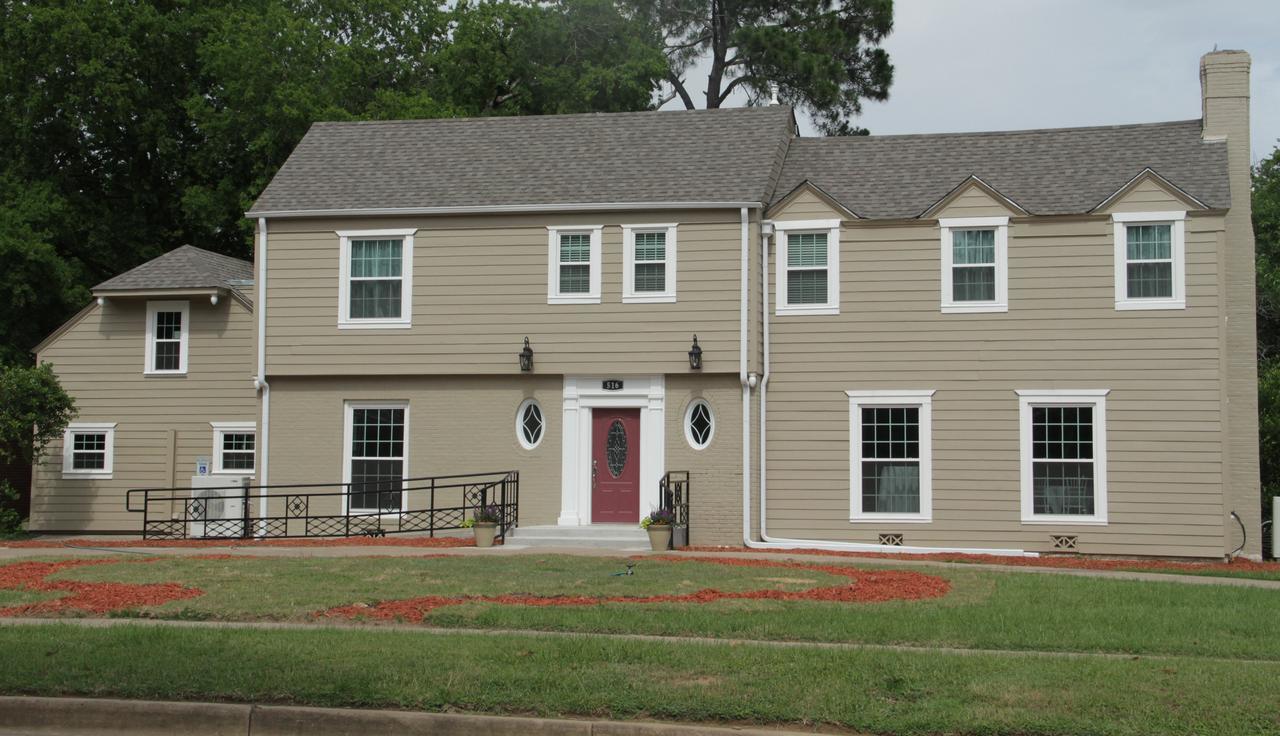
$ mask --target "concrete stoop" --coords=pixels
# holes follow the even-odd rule
[[[644,551],[650,549],[647,533],[636,524],[596,524],[585,526],[521,526],[509,532],[505,545],[511,548],[581,548],[608,549],[618,551]]]
[[[577,736],[783,736],[800,732],[646,722],[579,720],[426,713],[210,703],[184,703],[103,699],[0,696],[0,735],[19,734],[26,736],[167,736],[179,734],[187,736]]]

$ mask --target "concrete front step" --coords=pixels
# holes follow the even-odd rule
[[[508,533],[506,545],[511,546],[547,548],[560,547],[582,547],[624,550],[645,550],[649,546],[647,533],[637,525],[623,524],[583,526],[521,526]]]

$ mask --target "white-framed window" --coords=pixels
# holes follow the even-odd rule
[[[684,416],[684,429],[687,442],[694,450],[702,450],[709,446],[714,436],[715,426],[714,416],[710,404],[704,399],[695,399],[689,403]]]
[[[148,375],[186,375],[188,366],[188,337],[190,329],[189,314],[189,301],[147,301],[147,318],[144,373]]]
[[[676,274],[677,224],[650,224],[646,225],[623,225],[624,270],[623,303],[676,303]]]
[[[338,328],[406,328],[411,326],[413,258],[415,229],[384,229],[380,230],[338,231],[340,242],[339,293]]]
[[[1072,390],[1047,389],[1043,390],[1017,390],[1020,408],[1021,514],[1023,524],[1105,524],[1107,520],[1107,477],[1106,404],[1107,389]]]
[[[1008,276],[1008,217],[977,217],[973,218],[944,218],[939,220],[941,235],[941,312],[946,313],[1008,312],[1007,280]]]
[[[519,406],[516,416],[516,437],[521,446],[528,451],[534,449],[541,443],[546,431],[546,422],[544,413],[539,403],[534,399],[530,398],[523,401]]]
[[[932,518],[932,461],[931,442],[933,390],[846,390],[850,403],[851,522],[889,521],[896,522],[929,522]]]
[[[1115,309],[1121,310],[1185,309],[1185,211],[1165,212],[1113,213],[1115,264]]]
[[[409,427],[409,408],[407,402],[346,402],[345,407],[344,450],[344,482],[350,484],[350,502],[344,510],[348,513],[391,513],[404,510],[407,498],[403,480],[408,476],[407,443]]]
[[[210,422],[213,432],[213,472],[217,474],[251,474],[255,471],[256,439],[256,425],[252,422]]]
[[[548,277],[548,304],[579,304],[600,303],[601,285],[601,246],[603,225],[571,227],[548,227],[549,268]]]
[[[840,237],[840,220],[815,220],[775,222],[777,262],[776,285],[776,315],[831,315],[839,313],[840,290],[839,265]]]
[[[111,479],[113,470],[114,438],[116,423],[104,423],[72,422],[64,432],[62,473],[65,478],[92,479]]]

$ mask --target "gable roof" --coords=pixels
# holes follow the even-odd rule
[[[802,138],[792,141],[777,192],[787,193],[807,179],[839,201],[848,209],[868,218],[914,218],[920,216],[972,176],[1034,215],[1088,213],[1146,168],[1213,209],[1230,207],[1225,141],[1203,141],[1200,120],[1152,124],[960,134]]]
[[[99,284],[93,288],[93,293],[157,290],[211,289],[229,289],[247,303],[251,302],[245,282],[253,281],[253,266],[252,262],[220,254],[188,245],[183,245]]]
[[[736,205],[765,202],[771,194],[773,170],[761,161],[783,145],[794,129],[794,116],[789,106],[621,113],[364,122],[323,122],[314,124],[247,214],[252,217],[287,214],[428,212],[447,209],[499,210],[576,205],[721,203]]]

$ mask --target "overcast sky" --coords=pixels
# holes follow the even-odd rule
[[[1199,57],[1214,48],[1247,50],[1252,56],[1252,148],[1254,160],[1271,153],[1280,137],[1280,0],[895,0],[895,30],[885,43],[896,71],[888,102],[866,102],[859,124],[876,134],[952,132],[1119,124],[1200,118]]]

